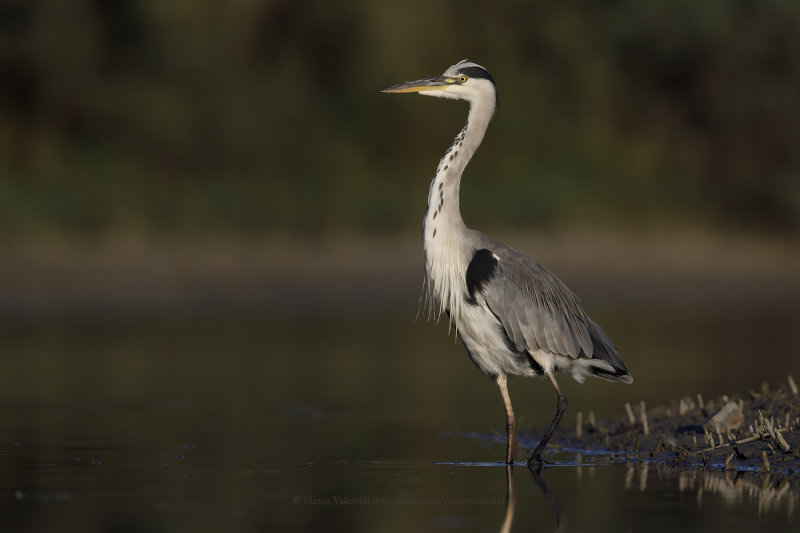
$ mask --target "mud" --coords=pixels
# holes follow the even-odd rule
[[[547,448],[602,458],[611,462],[652,463],[679,469],[711,469],[737,476],[757,476],[764,484],[789,485],[795,490],[800,489],[800,398],[794,381],[790,376],[786,382],[772,389],[765,382],[760,389],[736,396],[705,399],[700,396],[680,398],[670,405],[648,408],[642,403],[625,406],[625,413],[614,419],[594,420],[593,414],[577,413],[577,423],[562,425]]]

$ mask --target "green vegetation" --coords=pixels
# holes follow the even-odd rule
[[[351,2],[238,0],[230,3],[116,0],[74,2],[13,0],[0,8],[0,236],[41,232],[95,235],[122,229],[154,233],[235,233],[408,230],[420,224],[428,182],[438,157],[463,120],[463,106],[429,99],[381,96],[379,90],[396,82],[435,74],[466,56],[491,69],[500,89],[500,112],[468,174],[462,202],[468,222],[512,225],[686,223],[796,233],[800,225],[800,4],[789,0],[691,2],[676,0],[558,3],[536,2]]]

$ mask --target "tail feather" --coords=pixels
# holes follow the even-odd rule
[[[590,319],[590,334],[593,346],[593,352],[592,359],[597,359],[607,364],[592,366],[591,370],[593,375],[602,379],[627,383],[631,383],[633,379],[613,343],[600,326]]]

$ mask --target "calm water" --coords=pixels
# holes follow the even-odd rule
[[[253,531],[294,530],[391,531],[432,530],[497,531],[506,519],[509,487],[501,443],[489,430],[503,431],[503,413],[496,387],[472,366],[445,326],[414,322],[413,313],[400,316],[346,317],[252,317],[4,323],[0,330],[4,367],[0,380],[0,531]],[[556,465],[544,470],[544,488],[525,467],[513,469],[513,530],[555,530],[559,521],[571,531],[690,531],[800,528],[796,493],[759,490],[754,484],[696,472],[677,472],[650,465],[603,464],[599,459],[553,454]],[[760,311],[761,326],[749,315],[718,313],[643,317],[636,313],[597,317],[617,341],[636,380],[630,387],[593,380],[581,385],[561,379],[571,404],[567,419],[593,408],[599,417],[621,413],[624,402],[643,400],[653,406],[687,394],[732,394],[783,380],[789,372],[800,378],[795,310]],[[511,392],[523,429],[543,426],[553,414],[553,394],[544,381],[512,381]]]

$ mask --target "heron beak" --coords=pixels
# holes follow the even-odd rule
[[[381,91],[384,93],[394,93],[427,92],[443,90],[455,82],[454,78],[441,76],[432,78],[413,81],[409,81],[395,85]]]

